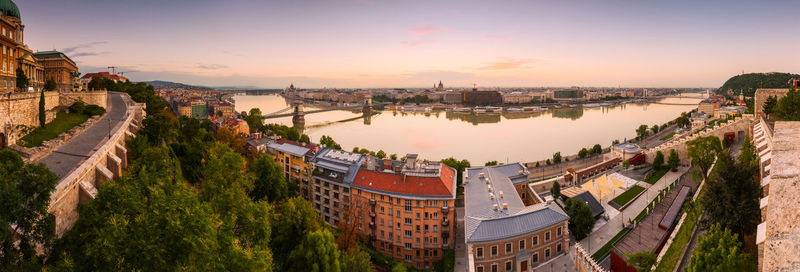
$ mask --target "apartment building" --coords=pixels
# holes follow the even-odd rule
[[[446,250],[452,247],[455,240],[455,214],[453,210],[456,194],[456,170],[438,162],[427,162],[418,160],[416,154],[409,154],[404,161],[397,161],[367,157],[352,183],[353,205],[358,215],[353,218],[357,225],[357,229],[367,236],[378,251],[410,266],[422,269],[432,269],[435,262],[441,260]]]
[[[357,173],[363,162],[366,162],[366,155],[331,149],[327,148],[323,148],[312,157],[311,162],[315,167],[312,173],[311,182],[300,182],[301,192],[312,203],[314,207],[319,213],[324,222],[332,226],[337,226],[344,216],[344,211],[351,211],[351,188]]]
[[[287,180],[294,180],[299,182],[301,195],[308,196],[308,185],[312,179],[313,165],[311,162],[314,155],[318,149],[316,145],[300,143],[280,138],[272,142],[266,144],[266,152],[274,157],[276,163],[281,166],[284,176]]]
[[[465,201],[465,238],[467,246],[467,271],[485,272],[530,271],[556,257],[567,253],[569,245],[568,216],[556,203],[546,202],[528,185],[527,174],[524,166],[518,163],[467,169],[464,179]],[[524,202],[523,194],[530,199]]]

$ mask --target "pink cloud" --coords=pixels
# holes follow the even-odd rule
[[[477,69],[484,70],[500,70],[519,69],[528,68],[527,64],[533,63],[535,61],[532,59],[517,59],[506,57],[499,57],[494,61],[486,62],[480,67]]]
[[[433,34],[440,33],[448,31],[448,29],[444,27],[427,24],[421,24],[415,26],[408,29],[407,32],[410,35],[419,37],[421,36],[425,36]]]
[[[498,35],[485,35],[481,37],[482,39],[490,41],[508,41],[508,38],[504,36]]]

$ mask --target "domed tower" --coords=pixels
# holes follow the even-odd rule
[[[0,81],[4,81],[9,82],[0,84],[0,93],[14,92],[18,88],[15,86],[16,74],[16,69],[21,67],[19,64],[19,58],[28,54],[31,51],[24,45],[23,40],[24,25],[22,25],[20,12],[18,6],[11,0],[0,0],[0,16],[4,20],[0,20],[0,26],[2,26],[0,33],[3,37],[0,41],[0,47],[4,47],[3,50],[4,55],[9,56],[14,60],[6,65],[5,69],[0,70]],[[34,75],[28,75],[29,78]],[[30,72],[35,74],[35,71]]]

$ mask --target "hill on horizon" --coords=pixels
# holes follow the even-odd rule
[[[796,74],[776,72],[771,72],[769,73],[752,73],[737,75],[730,78],[716,91],[716,93],[728,96],[733,96],[738,95],[740,90],[742,91],[745,96],[753,96],[757,88],[789,88],[788,81],[792,78],[796,78],[800,79],[800,75]]]

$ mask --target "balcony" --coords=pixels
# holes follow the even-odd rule
[[[374,199],[370,199],[369,201],[370,205],[376,205],[376,200]]]
[[[442,230],[442,234],[441,232],[442,238],[446,239],[449,238],[449,232],[445,230]]]
[[[373,218],[376,217],[376,213],[374,211],[370,211],[369,216]]]
[[[369,234],[369,237],[371,241],[375,241],[376,239],[376,238],[375,234]]]
[[[449,224],[449,219],[446,218],[442,220],[441,225],[445,227],[447,227]]]
[[[443,207],[442,206],[441,211],[443,214],[447,214],[449,211],[449,207]]]
[[[376,226],[375,222],[371,222],[370,221],[369,226],[371,229],[375,229],[376,227]]]

